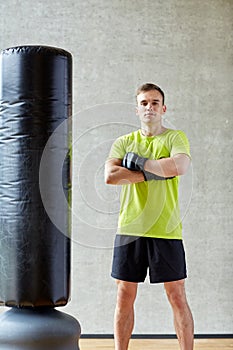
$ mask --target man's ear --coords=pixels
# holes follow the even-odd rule
[[[138,107],[136,107],[135,110],[136,115],[138,116],[139,114]]]
[[[163,105],[163,113],[165,113],[167,109],[166,105]]]

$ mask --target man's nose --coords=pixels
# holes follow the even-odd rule
[[[152,108],[152,104],[148,103],[146,107],[147,110],[151,110]]]

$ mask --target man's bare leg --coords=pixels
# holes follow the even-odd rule
[[[134,324],[134,302],[136,297],[137,291],[137,283],[134,283],[117,280],[118,289],[117,294],[117,300],[114,319],[114,327],[115,349],[118,350],[127,350],[130,338],[133,330]]]
[[[169,282],[164,284],[168,299],[173,309],[174,321],[175,328],[180,347],[181,350],[193,350],[194,327],[193,318],[189,306],[187,302],[184,284],[184,279],[179,281]]]

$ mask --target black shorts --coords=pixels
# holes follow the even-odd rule
[[[186,270],[185,254],[182,240],[172,239],[166,239],[120,235],[116,235],[114,247],[112,270],[111,276],[114,278],[125,281],[138,283],[139,282],[144,282],[147,275],[147,270],[149,270],[150,283],[156,283],[169,282],[183,279],[187,277]]]

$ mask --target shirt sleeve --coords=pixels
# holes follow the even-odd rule
[[[170,155],[173,156],[181,153],[186,154],[191,158],[190,150],[190,146],[189,141],[186,135],[183,131],[178,131],[175,137],[172,142],[171,152]]]
[[[117,139],[116,139],[114,143],[112,144],[108,158],[109,159],[115,158],[119,159],[123,159],[126,152],[125,151],[125,146],[122,138],[121,137]]]

